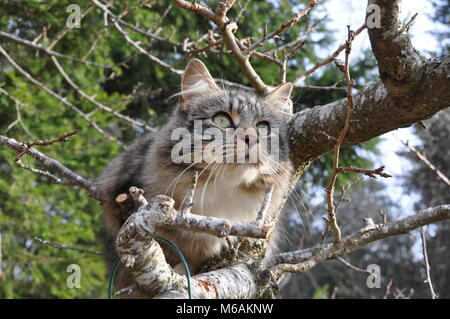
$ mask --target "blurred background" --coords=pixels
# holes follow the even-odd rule
[[[18,72],[4,56],[0,54],[0,133],[20,141],[51,139],[73,130],[81,131],[70,142],[39,149],[86,178],[94,179],[106,164],[144,131],[100,109],[77,92],[81,90],[109,108],[154,127],[164,125],[176,102],[168,97],[180,90],[180,77],[136,50],[117,29],[105,25],[103,12],[88,1],[65,0],[31,1],[3,0],[0,4],[0,31],[28,40],[68,56],[77,57],[83,62],[58,59],[64,71],[77,86],[78,90],[66,80],[48,55],[0,36],[0,44],[16,63],[41,83],[68,100],[104,130],[105,135],[95,129],[72,108],[67,107]],[[11,150],[0,147],[0,209],[1,259],[0,298],[105,298],[109,277],[103,257],[67,250],[59,250],[37,242],[34,237],[82,248],[103,251],[100,205],[80,189],[57,185],[14,165],[15,154]],[[344,149],[341,156],[342,164],[371,169],[383,165],[393,178],[381,181],[350,174],[340,176],[337,184],[338,220],[345,236],[360,227],[364,217],[371,217],[377,222],[381,222],[380,209],[392,220],[403,218],[420,209],[450,202],[449,187],[404,144],[409,141],[446,175],[450,176],[449,150],[450,111],[446,110],[425,121],[426,129],[419,125],[389,133],[357,146]],[[282,298],[383,298],[388,292],[388,298],[429,298],[419,231],[408,235],[383,240],[346,256],[346,261],[364,270],[369,264],[379,264],[381,271],[381,288],[369,289],[366,284],[367,273],[355,270],[338,260],[324,262],[307,273],[294,275],[282,291]],[[213,26],[200,16],[170,6],[170,1],[115,1],[108,8],[115,13],[127,12],[123,20],[170,41],[161,41],[127,29],[128,35],[148,52],[181,70],[193,55],[203,60],[215,77],[247,85],[237,63],[220,48],[215,52],[186,55],[174,43],[182,43],[187,37],[192,41],[207,33]],[[317,62],[329,56],[346,38],[347,23],[355,30],[364,22],[365,2],[356,0],[325,0],[280,38],[265,45],[281,46],[297,39],[307,40],[288,65],[287,80],[293,80]],[[326,213],[325,190],[332,164],[332,154],[327,154],[314,162],[299,182],[283,213],[287,228],[283,249],[290,250],[313,246],[322,240]],[[403,16],[406,21],[418,13],[410,32],[414,45],[428,58],[449,54],[450,1],[446,0],[403,1]],[[269,31],[275,29],[310,1],[256,1],[240,1],[230,13],[231,17],[240,15],[238,37],[262,38],[266,24]],[[442,298],[450,298],[450,226],[448,222],[427,227],[428,254],[435,291]],[[354,41],[351,59],[351,73],[358,89],[377,79],[376,62],[371,52],[367,34],[366,30]],[[325,90],[296,89],[293,94],[296,111],[331,102],[346,97],[345,89]],[[316,72],[305,81],[304,86],[345,86],[342,75],[333,63]],[[278,68],[264,61],[255,59],[251,62],[266,84],[278,84]],[[80,28],[66,29],[69,4],[79,4],[83,17]],[[81,288],[69,289],[66,284],[69,264],[78,264],[81,269]],[[38,167],[32,160],[23,158],[25,163]],[[213,7],[219,1],[205,1]]]

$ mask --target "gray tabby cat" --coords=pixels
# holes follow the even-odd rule
[[[149,201],[154,195],[164,194],[173,198],[177,209],[181,206],[192,183],[196,171],[199,175],[191,213],[242,221],[254,221],[260,208],[267,187],[271,184],[275,185],[267,217],[272,216],[280,205],[289,185],[293,170],[289,160],[286,122],[292,114],[292,103],[290,99],[292,83],[285,83],[276,88],[267,97],[260,97],[251,91],[218,87],[205,66],[199,59],[193,59],[187,65],[182,81],[179,103],[170,120],[159,132],[140,139],[110,163],[98,179],[97,183],[104,197],[105,221],[109,240],[112,245],[120,228],[131,212],[125,211],[115,201],[116,195],[128,192],[129,187],[134,186],[141,188],[145,191],[144,195]],[[225,128],[254,128],[255,134],[245,137],[244,144],[248,150],[258,147],[259,143],[270,136],[277,135],[279,151],[276,158],[268,151],[255,163],[229,163],[203,158],[199,161],[177,163],[173,158],[172,150],[179,141],[171,138],[174,130],[184,128],[193,133],[194,121],[200,121],[203,129],[214,128],[225,134]],[[227,244],[226,240],[211,235],[173,229],[158,234],[175,242],[183,252],[193,273],[196,273],[205,261],[218,256]],[[169,248],[162,244],[167,261],[173,266],[179,265],[179,257]],[[122,272],[121,288],[132,285],[132,278],[127,274]],[[203,140],[199,147],[194,147],[193,154],[202,153],[207,140]]]

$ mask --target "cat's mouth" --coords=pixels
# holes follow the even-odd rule
[[[268,157],[265,153],[261,152],[257,144],[253,145],[243,145],[238,143],[233,145],[222,145],[216,148],[217,149],[212,149],[207,146],[203,147],[202,152],[202,163],[208,164],[213,163],[222,163],[232,165],[244,165],[259,166],[264,164],[266,158]]]

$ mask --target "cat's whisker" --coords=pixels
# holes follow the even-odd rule
[[[195,162],[195,161],[190,165],[187,167],[179,174],[177,176],[169,185],[166,190],[165,193],[167,196],[167,193],[170,189],[173,183],[175,183],[174,187],[173,185],[173,190],[171,196],[172,198],[175,191],[176,185],[177,185],[179,180],[185,172],[186,172],[193,166],[202,162],[205,158],[206,157],[202,157],[200,162]],[[208,156],[207,158],[211,157],[212,156]]]

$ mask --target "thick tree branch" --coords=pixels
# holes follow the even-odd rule
[[[420,84],[415,91],[407,95],[395,96],[388,91],[381,81],[370,85],[354,95],[354,105],[352,115],[353,123],[344,141],[344,146],[359,144],[370,139],[396,129],[409,126],[419,121],[430,117],[436,113],[450,106],[450,76],[450,55],[440,60],[430,60],[425,63],[420,71],[421,75]],[[329,104],[308,109],[295,114],[289,123],[291,147],[291,158],[297,166],[306,161],[312,160],[333,149],[333,141],[318,132],[324,132],[336,138],[344,125],[347,102],[346,98]]]
[[[369,28],[368,31],[373,52],[378,62],[379,72],[381,79],[391,95],[401,97],[413,93],[418,88],[423,88],[422,78],[425,74],[426,69],[424,67],[427,61],[420,54],[412,45],[407,33],[408,29],[408,25],[403,25],[400,15],[401,0],[368,0],[369,4],[375,4],[379,6],[381,10],[381,28]]]
[[[444,205],[421,211],[414,215],[389,224],[375,224],[369,220],[363,228],[339,242],[322,245],[303,250],[275,255],[269,259],[268,263],[270,271],[264,268],[259,261],[244,261],[236,263],[229,267],[194,276],[191,280],[193,298],[257,298],[268,292],[271,280],[276,282],[284,272],[303,272],[326,260],[344,256],[355,250],[380,239],[407,233],[422,226],[444,220],[450,219],[450,205]],[[154,239],[157,232],[158,225],[172,225],[178,216],[177,212],[173,210],[173,202],[170,198],[159,196],[152,200],[150,207],[144,207],[130,217],[120,231],[117,242],[118,250],[123,262],[132,272],[136,279],[139,290],[157,298],[186,298],[187,292],[187,283],[185,278],[175,273],[165,260],[164,255],[158,243]],[[211,234],[209,227],[202,230]]]
[[[265,239],[271,227],[263,224],[259,219],[254,222],[247,222],[231,221],[226,219],[193,214],[185,210],[178,212],[173,207],[174,203],[173,199],[164,195],[158,195],[147,205],[142,206],[139,210],[141,214],[146,214],[147,218],[151,219],[156,228],[162,228],[166,227],[182,229],[197,232],[207,233],[217,237],[238,236]],[[164,215],[174,216],[174,219],[162,219]],[[262,204],[264,210],[267,205]],[[266,195],[264,202],[266,204]],[[270,190],[267,194],[271,194]],[[156,221],[161,220],[161,222]]]
[[[203,216],[193,219],[189,217],[190,213],[179,214],[173,207],[174,201],[169,197],[160,195],[153,198],[149,205],[142,206],[135,214],[131,215],[119,232],[117,239],[117,248],[122,261],[134,276],[139,290],[152,297],[159,294],[158,298],[187,298],[187,282],[184,277],[174,272],[172,268],[167,264],[162,250],[155,238],[157,234],[157,229],[163,227],[182,227],[186,229],[201,231],[221,237],[223,229],[222,220]],[[254,283],[252,274],[246,264],[225,268],[212,273],[202,274],[193,278],[191,284],[194,298],[227,298],[231,296],[242,298],[249,298],[254,297],[257,291]],[[237,231],[244,234],[246,230],[238,226],[245,223],[237,223],[230,227],[226,227],[226,233]],[[251,230],[252,226],[249,222],[247,226]]]
[[[369,4],[375,3],[381,7],[381,28],[368,28],[374,54],[377,58],[381,81],[370,85],[355,95],[352,115],[353,123],[344,141],[344,146],[358,144],[398,128],[409,126],[416,122],[428,118],[450,105],[450,76],[450,55],[439,60],[435,59],[426,60],[413,48],[406,33],[407,29],[399,19],[399,0],[394,1],[382,0],[370,0]],[[332,149],[333,142],[317,132],[322,131],[333,137],[337,137],[345,122],[346,98],[323,106],[319,106],[297,113],[290,123],[292,158],[297,165],[305,161],[312,160]]]
[[[326,260],[344,256],[366,245],[379,240],[401,234],[406,234],[413,230],[426,225],[450,219],[450,205],[444,205],[423,210],[409,217],[387,224],[377,224],[369,223],[364,227],[355,233],[344,238],[338,244],[332,243],[323,246],[319,245],[312,248],[291,252],[279,254],[272,257],[268,263],[272,268],[276,278],[285,272],[305,272],[320,263]]]

